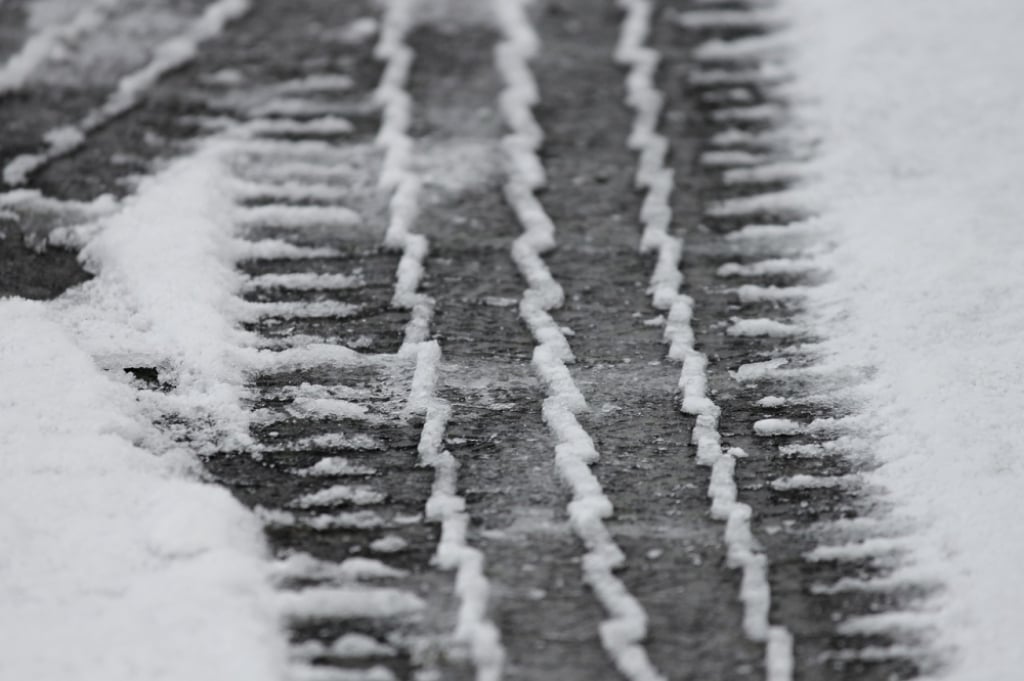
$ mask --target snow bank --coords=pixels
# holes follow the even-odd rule
[[[56,313],[45,304],[16,300],[0,301],[0,411],[0,600],[1,678],[41,681],[71,679],[201,681],[279,679],[283,674],[285,651],[266,574],[260,524],[222,489],[189,480],[190,458],[180,450],[158,457],[131,444],[142,435],[143,423],[133,390],[102,373],[55,319]]]
[[[199,469],[192,452],[246,444],[249,417],[242,407],[246,368],[258,357],[246,348],[252,338],[236,328],[247,309],[235,295],[242,283],[233,266],[240,249],[232,231],[237,221],[223,158],[229,150],[216,141],[142,182],[137,194],[59,236],[70,242],[85,242],[81,257],[97,277],[48,303],[0,299],[0,510],[0,637],[4,642],[0,678],[129,680],[280,679],[285,672],[285,638],[271,587],[260,522],[220,487],[198,483]],[[174,438],[189,440],[189,453],[152,424],[167,417],[179,424]],[[155,369],[159,389],[134,381],[125,369]]]
[[[236,249],[232,234],[233,204],[222,162],[224,149],[213,143],[196,154],[175,163],[145,182],[117,213],[101,222],[101,231],[82,249],[82,259],[98,276],[54,303],[79,345],[108,368],[151,367],[158,370],[161,382],[174,388],[166,397],[156,392],[147,396],[159,407],[208,425],[196,444],[205,450],[245,443],[232,441],[247,432],[248,416],[239,404],[244,394],[245,366],[237,350],[251,339],[235,326],[246,310],[234,293],[241,287],[241,278],[234,268]]]
[[[1024,25],[1024,4],[1010,0],[787,0],[784,4],[795,21],[793,36],[802,88],[815,104],[811,111],[825,140],[817,167],[821,179],[812,184],[826,220],[837,225],[841,239],[832,260],[836,286],[812,296],[812,303],[832,328],[830,348],[837,364],[877,367],[871,409],[880,437],[875,451],[884,465],[870,478],[887,486],[904,511],[924,521],[927,529],[915,540],[918,559],[941,573],[949,587],[931,621],[938,626],[942,642],[956,649],[948,678],[966,681],[993,681],[1019,677],[1024,664],[1019,632],[1024,631],[1024,593],[1018,574],[1024,559],[1024,528],[1018,522],[1024,485],[1024,214],[1024,81],[1012,66],[1024,57],[1019,28]]]

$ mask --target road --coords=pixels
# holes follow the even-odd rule
[[[774,19],[765,2],[510,2],[497,12],[480,2],[394,3],[303,1],[257,3],[210,31],[189,60],[171,64],[121,107],[114,87],[150,62],[121,59],[104,79],[76,80],[66,62],[41,64],[39,77],[0,98],[0,161],[11,191],[25,186],[55,200],[13,203],[20,222],[0,216],[0,293],[48,299],[89,278],[66,249],[28,249],[19,236],[73,223],[98,195],[131,195],[136,180],[209,137],[225,140],[240,234],[252,247],[239,261],[247,329],[270,357],[249,375],[251,431],[202,458],[210,475],[263,517],[291,630],[296,679],[816,679],[909,679],[922,672],[920,634],[899,626],[899,616],[927,596],[931,587],[883,580],[898,563],[900,533],[856,475],[872,465],[844,393],[858,378],[817,372],[813,323],[802,314],[801,291],[821,283],[813,237],[788,226],[804,217],[794,196],[793,168],[813,151],[813,142],[788,115],[785,60],[773,46]],[[191,30],[186,20],[168,21],[148,29],[161,41]],[[48,132],[69,125],[82,134],[72,149]],[[23,35],[3,33],[4,54],[13,54]],[[153,10],[129,5],[109,10],[129,26],[127,13]],[[18,24],[23,2],[2,6]],[[98,28],[67,39],[72,51]]]

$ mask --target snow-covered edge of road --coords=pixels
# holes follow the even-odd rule
[[[841,372],[870,366],[874,373],[860,391],[879,467],[866,475],[867,483],[886,490],[886,501],[916,526],[904,542],[911,552],[884,583],[910,585],[919,577],[945,585],[944,591],[902,611],[843,623],[844,630],[908,634],[936,648],[947,659],[934,675],[956,681],[996,681],[1020,676],[1024,657],[1019,641],[1024,625],[1024,588],[1020,587],[1019,567],[1024,561],[1024,531],[1018,521],[1024,477],[1020,407],[1024,400],[1024,231],[1024,200],[1018,186],[1024,171],[1024,85],[1010,64],[1024,57],[1019,41],[1024,5],[1000,0],[900,0],[784,0],[779,4],[789,24],[787,43],[797,70],[799,99],[811,104],[797,112],[816,126],[822,140],[813,163],[814,177],[804,183],[819,210],[819,219],[835,229],[836,250],[826,258],[831,285],[808,292],[808,306],[829,336],[822,348],[828,364]]]
[[[0,677],[37,679],[98,678],[113,681],[241,678],[274,681],[285,674],[285,638],[270,584],[261,524],[224,489],[199,482],[200,469],[191,452],[172,444],[153,425],[154,418],[170,412],[212,427],[196,433],[207,447],[216,448],[223,432],[248,432],[243,408],[246,336],[233,326],[239,313],[230,194],[221,165],[221,148],[215,143],[144,181],[113,215],[101,219],[101,230],[82,251],[97,277],[49,303],[0,300],[0,380],[6,388],[0,400],[0,569],[0,630],[7,645],[0,661]],[[129,381],[125,367],[155,367],[167,391],[146,389]]]

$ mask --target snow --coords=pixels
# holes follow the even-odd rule
[[[776,11],[757,9],[731,10],[699,9],[685,12],[679,12],[676,17],[677,23],[684,27],[694,29],[721,28],[744,28],[767,29],[775,28],[784,24],[784,17]]]
[[[814,489],[826,489],[856,485],[862,479],[857,475],[835,476],[819,476],[800,474],[773,479],[768,484],[774,491],[788,491]]]
[[[339,301],[326,301],[256,302],[246,301],[239,306],[240,310],[237,317],[245,321],[255,321],[263,319],[339,318],[350,317],[354,315],[361,309],[360,305]]]
[[[351,275],[343,274],[293,273],[279,274],[269,273],[252,277],[244,284],[247,290],[279,288],[294,291],[315,291],[338,290],[356,288],[364,284],[364,280],[361,274],[355,273]]]
[[[332,136],[347,135],[355,130],[354,124],[348,119],[332,115],[326,115],[321,117],[310,119],[265,118],[251,121],[245,127],[250,131],[263,134],[306,136],[317,135]]]
[[[309,75],[301,78],[288,81],[277,88],[279,92],[291,94],[336,93],[342,93],[350,91],[354,86],[354,81],[350,75],[331,73],[322,73]]]
[[[737,295],[741,303],[780,302],[796,299],[801,299],[807,295],[809,288],[800,286],[785,287],[769,286],[768,287],[749,284],[738,286]]]
[[[754,167],[743,167],[727,169],[723,174],[723,179],[726,184],[734,185],[788,182],[795,182],[806,178],[810,174],[805,165],[791,162],[778,162]]]
[[[302,418],[319,417],[334,417],[354,420],[369,421],[377,421],[376,417],[369,415],[367,406],[345,400],[330,398],[315,398],[297,397],[287,409],[290,415]]]
[[[764,337],[785,338],[798,335],[805,332],[803,328],[796,325],[765,318],[743,319],[735,320],[727,329],[726,333],[731,336],[744,337]]]
[[[883,555],[906,551],[911,548],[914,541],[912,538],[904,537],[891,538],[887,537],[877,537],[840,545],[823,545],[817,547],[806,554],[807,559],[813,561],[839,561],[843,560],[852,561],[862,560],[866,558],[877,558]]]
[[[329,650],[331,655],[344,658],[393,656],[397,654],[395,649],[390,646],[382,644],[367,636],[359,634],[347,634],[333,642]]]
[[[539,103],[539,93],[529,62],[541,48],[523,0],[493,5],[502,39],[495,50],[495,62],[504,84],[498,104],[508,131],[502,142],[506,152],[508,172],[504,186],[505,197],[524,232],[514,241],[511,256],[527,285],[520,302],[519,313],[536,341],[531,364],[546,386],[543,417],[556,440],[555,461],[558,473],[573,494],[567,509],[572,528],[588,550],[582,557],[583,577],[608,615],[599,625],[602,646],[621,673],[632,681],[658,681],[664,678],[652,664],[643,645],[647,632],[647,616],[641,604],[614,573],[625,564],[625,556],[603,522],[613,514],[613,507],[589,465],[599,457],[591,439],[576,417],[588,407],[566,364],[575,360],[567,338],[573,331],[555,323],[549,312],[563,305],[564,293],[541,256],[555,247],[555,225],[534,193],[544,185],[545,173],[539,153],[544,133],[533,115],[533,107]],[[646,23],[634,20],[626,23],[643,33]]]
[[[356,659],[378,657],[393,657],[397,655],[396,649],[389,645],[380,642],[374,638],[360,633],[348,633],[338,638],[329,645],[314,640],[308,641],[293,647],[293,654],[310,659],[321,657],[330,657],[342,659]]]
[[[367,486],[356,486],[344,484],[338,484],[318,491],[304,495],[288,503],[289,507],[303,509],[311,509],[321,507],[328,507],[346,504],[359,505],[373,505],[381,503],[386,499],[386,495]]]
[[[236,260],[267,260],[290,259],[309,259],[335,257],[339,255],[339,251],[329,247],[310,247],[298,246],[279,239],[265,239],[253,241],[239,239],[232,242],[233,254]]]
[[[292,553],[272,564],[274,577],[280,582],[290,580],[334,581],[351,582],[362,580],[397,578],[407,576],[406,572],[389,566],[379,560],[357,557],[345,559],[339,563],[318,559],[308,554],[300,553]]]
[[[408,542],[402,538],[396,535],[387,535],[375,540],[370,543],[370,549],[375,552],[380,553],[396,553],[402,551],[408,546]]]
[[[277,605],[285,615],[298,620],[354,618],[376,618],[407,617],[423,610],[426,604],[420,597],[411,592],[389,587],[371,587],[364,585],[308,587],[300,591],[287,591],[276,594]]]
[[[776,258],[747,264],[739,263],[726,263],[719,267],[717,271],[718,276],[725,277],[740,277],[788,275],[801,275],[819,271],[826,265],[819,259],[812,259]]]
[[[742,166],[759,166],[764,164],[766,160],[762,155],[753,153],[746,151],[722,150],[708,151],[701,154],[700,159],[701,164],[708,167],[714,167],[725,166],[729,167]]]
[[[225,190],[222,156],[225,149],[215,142],[141,183],[137,194],[127,199],[120,210],[102,222],[102,231],[82,249],[82,259],[99,276],[71,291],[54,303],[79,345],[105,365],[119,370],[131,366],[157,367],[161,381],[176,388],[166,399],[154,394],[150,398],[170,410],[212,424],[200,437],[199,448],[210,450],[228,444],[245,445],[248,419],[240,403],[245,393],[244,363],[237,349],[249,344],[249,336],[235,327],[244,310],[234,293],[241,279],[234,269],[230,194]]]
[[[282,202],[304,202],[315,201],[329,204],[343,201],[350,197],[352,192],[349,187],[320,183],[311,181],[259,182],[238,179],[235,183],[235,191],[242,198],[268,200]],[[357,219],[353,224],[360,224]]]
[[[777,358],[775,359],[758,362],[745,363],[736,369],[732,374],[737,381],[741,383],[756,381],[773,376],[781,367],[785,366],[789,361],[784,358]]]
[[[1024,592],[1017,573],[1024,560],[1024,528],[1011,520],[1020,514],[1024,472],[1022,405],[1024,400],[1024,197],[1017,186],[1024,169],[1024,83],[1011,66],[1023,57],[1019,33],[1024,5],[1007,0],[832,0],[787,0],[801,96],[813,102],[807,111],[823,139],[812,186],[824,219],[836,227],[838,245],[830,260],[835,285],[811,298],[832,334],[827,347],[836,366],[872,366],[878,372],[870,384],[869,412],[879,436],[873,448],[882,466],[867,479],[886,488],[901,512],[920,521],[913,543],[913,559],[940,572],[948,588],[922,622],[937,628],[939,645],[954,650],[951,667],[939,674],[954,681],[991,681],[1019,677],[1024,661],[1018,633],[1024,630]]]
[[[452,637],[455,644],[466,648],[474,664],[476,681],[499,681],[506,659],[500,630],[487,616],[490,593],[483,552],[469,545],[466,536],[470,520],[464,499],[457,493],[458,460],[442,446],[451,410],[450,405],[436,394],[442,351],[437,341],[428,340],[436,301],[428,294],[418,292],[430,243],[425,236],[412,231],[419,210],[420,178],[411,167],[415,145],[409,133],[413,100],[406,88],[415,53],[405,41],[419,6],[408,0],[390,0],[384,16],[374,55],[386,63],[374,98],[383,109],[376,143],[385,150],[378,185],[391,193],[385,246],[401,250],[392,305],[411,311],[398,355],[415,359],[415,367],[406,408],[407,413],[424,418],[418,448],[419,464],[434,469],[432,490],[425,507],[426,518],[442,525],[434,560],[441,569],[455,571],[455,592],[458,599],[458,612]]]
[[[34,154],[23,154],[8,162],[3,171],[4,182],[13,185],[25,184],[30,174],[46,164],[79,148],[90,134],[108,122],[137,106],[147,92],[166,74],[189,63],[197,55],[200,44],[220,34],[229,23],[247,13],[250,8],[249,0],[217,0],[205,8],[202,14],[190,23],[182,33],[166,40],[155,47],[150,61],[144,66],[122,77],[103,105],[89,113],[74,125],[57,127],[45,136],[48,146],[44,151]],[[20,76],[12,79],[12,87],[20,86]],[[105,3],[98,2],[93,7],[101,7]]]
[[[365,451],[379,451],[385,449],[384,443],[372,436],[361,433],[350,435],[343,432],[335,432],[276,441],[268,445],[264,445],[264,449],[268,452],[293,451],[326,451],[340,449],[349,449]]]
[[[196,463],[186,451],[170,450],[159,457],[132,443],[146,438],[148,420],[127,383],[99,370],[60,321],[62,314],[49,304],[8,299],[0,302],[0,381],[6,388],[0,399],[0,551],[0,631],[6,651],[0,659],[0,678],[46,680],[93,678],[108,681],[145,679],[279,679],[285,666],[284,641],[267,579],[261,525],[223,489],[196,481]]]
[[[661,55],[645,46],[655,6],[646,0],[620,0],[625,13],[615,53],[616,61],[629,67],[626,78],[626,102],[636,113],[627,144],[639,154],[635,183],[646,192],[639,216],[643,229],[640,241],[640,252],[656,251],[658,257],[648,290],[655,308],[669,311],[662,339],[669,345],[668,357],[682,364],[678,387],[682,391],[681,411],[697,418],[691,433],[691,444],[697,445],[697,462],[713,467],[708,489],[712,517],[727,524],[724,535],[729,567],[741,570],[742,576],[739,598],[743,605],[743,632],[749,640],[764,643],[766,678],[770,681],[790,681],[793,667],[792,636],[786,627],[771,624],[769,616],[771,598],[767,562],[752,535],[750,523],[752,507],[738,501],[735,474],[736,460],[747,455],[737,447],[723,454],[718,424],[720,409],[708,395],[707,356],[696,350],[692,325],[693,301],[680,291],[684,278],[679,266],[684,252],[683,240],[669,232],[672,215],[670,197],[675,184],[672,170],[665,165],[670,145],[668,139],[657,131],[664,96],[655,84],[654,74]],[[735,334],[736,329],[761,332],[765,326],[756,320],[736,321],[728,332]],[[688,16],[731,15],[727,12],[697,12]]]
[[[296,473],[303,476],[320,477],[365,476],[376,474],[376,469],[360,464],[352,463],[349,459],[341,457],[324,457],[308,468],[296,469]]]
[[[389,668],[380,665],[376,665],[368,669],[352,669],[321,665],[299,665],[289,669],[287,681],[397,681],[397,678]]]
[[[291,229],[302,229],[314,226],[320,226],[341,229],[353,227],[361,224],[362,219],[358,212],[343,206],[300,206],[281,204],[270,204],[272,205],[248,206],[237,210],[240,221],[246,228],[269,227]]]
[[[388,524],[387,519],[373,511],[342,512],[338,513],[301,517],[290,511],[272,510],[257,507],[256,514],[267,526],[285,527],[304,526],[318,530],[337,529],[372,529],[382,527]]]
[[[65,229],[64,239],[83,245],[81,259],[96,277],[48,303],[0,300],[0,379],[7,388],[0,402],[0,545],[5,559],[0,560],[0,632],[13,647],[0,663],[3,678],[202,679],[241,678],[278,679],[285,673],[285,638],[270,586],[261,523],[220,487],[198,483],[201,470],[194,453],[247,445],[249,416],[243,406],[246,371],[254,355],[251,336],[236,327],[247,311],[236,296],[243,280],[233,267],[240,248],[234,236],[233,205],[224,159],[231,147],[215,140],[140,183],[136,194],[122,201],[84,206],[91,219],[82,229]],[[185,419],[191,449],[187,451],[151,424],[168,416]],[[130,367],[155,367],[165,391],[144,390],[123,370]],[[15,191],[17,201],[47,201]]]
[[[0,67],[0,95],[18,91],[26,85],[35,70],[49,59],[67,43],[71,43],[80,36],[101,26],[111,12],[122,0],[95,0],[76,9],[69,17],[48,17],[54,23],[44,22],[38,29],[22,46],[18,52],[10,56]]]

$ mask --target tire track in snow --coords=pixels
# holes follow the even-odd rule
[[[447,635],[445,621],[424,620],[422,614],[450,612],[448,577],[423,569],[436,549],[436,532],[422,520],[434,480],[416,466],[416,449],[423,436],[408,407],[410,389],[425,386],[416,366],[417,352],[402,354],[392,339],[408,321],[408,313],[390,311],[399,257],[378,252],[383,235],[371,220],[380,199],[376,187],[347,183],[344,178],[376,168],[380,151],[357,125],[308,125],[310,114],[329,106],[343,111],[371,98],[369,81],[349,82],[329,72],[313,82],[304,77],[283,83],[274,102],[289,101],[288,115],[257,108],[256,118],[229,125],[230,165],[236,176],[238,230],[247,238],[243,268],[253,274],[244,287],[258,342],[266,347],[249,356],[253,395],[253,446],[242,452],[211,457],[207,466],[262,516],[277,557],[273,569],[279,588],[279,604],[293,636],[291,679],[364,678],[389,681],[437,666],[429,650]],[[302,188],[310,175],[321,178],[304,196]]]
[[[670,143],[657,129],[665,98],[654,82],[661,54],[646,46],[655,5],[648,0],[618,0],[625,13],[614,59],[629,67],[626,79],[626,101],[637,113],[627,144],[639,154],[635,184],[646,192],[640,215],[643,228],[640,249],[657,254],[657,263],[649,287],[654,306],[667,313],[664,341],[669,345],[668,357],[683,364],[680,379],[683,412],[696,418],[690,442],[696,446],[698,463],[713,466],[708,494],[712,503],[711,516],[726,523],[725,538],[729,567],[743,571],[740,599],[744,607],[743,627],[747,638],[765,645],[765,678],[771,681],[791,681],[793,673],[792,636],[785,627],[771,624],[769,617],[771,598],[766,556],[759,550],[750,528],[751,506],[737,501],[737,489],[734,472],[737,461],[746,455],[739,448],[722,452],[718,421],[720,409],[707,395],[707,357],[695,349],[692,327],[693,300],[678,291],[684,280],[678,264],[683,254],[683,240],[668,233],[672,217],[670,197],[674,184],[674,172],[664,164]]]
[[[665,678],[652,665],[642,644],[647,635],[647,617],[642,606],[613,572],[623,567],[625,556],[610,534],[604,520],[613,515],[612,505],[589,466],[600,456],[576,416],[588,408],[566,365],[575,359],[564,333],[548,312],[562,305],[563,292],[540,255],[555,246],[555,226],[534,194],[545,182],[544,168],[537,154],[544,136],[531,111],[541,98],[529,64],[540,46],[523,1],[495,4],[503,41],[496,47],[496,64],[507,85],[499,100],[510,133],[502,142],[508,157],[508,177],[504,195],[525,230],[512,246],[512,256],[528,286],[519,304],[520,314],[537,341],[532,363],[547,387],[548,397],[544,400],[543,417],[557,441],[556,463],[559,472],[574,494],[567,511],[572,525],[587,550],[582,559],[583,577],[605,609],[607,617],[600,625],[601,643],[620,672],[629,679],[655,681]]]
[[[362,449],[378,461],[388,460],[376,453],[392,449],[404,438],[419,455],[418,466],[434,469],[425,506],[426,518],[441,523],[440,538],[433,551],[435,565],[456,572],[457,611],[453,633],[439,631],[444,621],[429,624],[433,636],[455,643],[450,655],[465,647],[481,681],[500,677],[503,655],[498,632],[486,617],[488,585],[483,575],[483,555],[464,543],[468,517],[456,489],[457,462],[442,446],[450,405],[435,396],[436,373],[440,364],[440,345],[428,339],[435,301],[418,291],[428,240],[412,230],[417,211],[418,178],[410,168],[414,141],[407,135],[412,102],[405,88],[414,55],[404,41],[412,19],[407,2],[390,4],[376,49],[385,66],[374,96],[382,110],[377,142],[383,156],[379,171],[381,189],[389,198],[389,223],[383,240],[388,247],[399,250],[391,306],[412,311],[404,326],[404,339],[394,356],[376,356],[339,349],[301,347],[318,336],[279,339],[295,347],[281,351],[269,366],[280,368],[290,354],[297,354],[295,369],[307,382],[314,368],[318,386],[287,377],[263,389],[269,417],[262,430],[273,439],[260,451],[261,459],[286,460],[318,450],[332,455],[293,471],[304,489],[319,479],[379,476],[384,470],[355,460],[352,454]],[[407,505],[418,493],[394,484],[372,487],[342,483],[297,496],[287,494],[264,514],[272,532],[349,532],[377,534],[373,541],[343,535],[336,548],[366,546],[376,553],[401,552],[409,545],[395,530],[418,526],[420,514],[395,514],[384,510]],[[299,621],[317,621],[315,630],[300,629],[299,677],[345,673],[328,665],[346,637],[367,634],[346,624],[353,615],[386,620],[423,611],[428,605],[421,597],[402,591],[360,593],[370,587],[316,587],[318,596],[288,591],[287,607]],[[327,191],[326,185],[316,190],[316,211],[272,201],[258,204],[263,221],[249,220],[249,234],[266,226],[267,237],[324,227],[359,233],[359,212],[344,207],[344,198]],[[287,155],[300,175],[309,175],[307,165],[345,163],[346,146],[332,148],[300,139],[269,144],[253,141],[242,145],[241,153],[257,149],[272,162],[276,155]],[[294,289],[298,298],[335,286],[337,290],[358,289],[366,275],[291,271],[267,273],[258,279],[271,290]],[[315,436],[280,433],[280,402],[303,433],[316,415],[342,417],[341,423],[363,420],[374,427],[336,432],[333,428]],[[274,183],[283,181],[289,189],[282,198],[302,201],[302,184],[277,172],[263,175],[257,170],[244,186],[251,199],[283,196]],[[310,580],[309,571],[330,573],[330,563],[302,555],[294,579]],[[268,127],[262,119],[245,124],[246,134],[281,135],[281,124]],[[332,384],[325,362],[334,356],[342,373],[340,384]],[[435,579],[428,574],[415,579],[420,594],[446,591],[424,583]],[[438,662],[411,656],[404,665],[434,667]],[[293,112],[313,111],[300,99],[291,99]],[[333,642],[323,639],[324,620],[332,623]],[[431,613],[445,613],[449,608],[435,597]],[[346,370],[346,365],[370,371],[361,379]],[[278,307],[308,309],[311,305],[284,301]],[[408,394],[400,406],[394,403],[406,380]],[[386,674],[408,672],[406,666],[391,664]],[[386,678],[379,664],[364,671]],[[355,507],[351,511],[323,512],[339,505]],[[417,436],[409,419],[424,421]],[[339,210],[348,217],[340,222],[331,218]],[[289,123],[287,134],[294,137],[297,123]],[[403,630],[398,621],[388,640]],[[359,151],[349,161],[365,160]],[[385,427],[396,423],[404,433]],[[294,562],[295,554],[286,554],[284,560]],[[409,577],[392,572],[382,577]],[[315,605],[324,598],[332,606]],[[416,646],[405,642],[399,650]],[[306,132],[322,133],[320,126]]]
[[[430,482],[409,470],[417,436],[405,413],[406,394],[413,381],[410,363],[393,354],[369,352],[344,346],[345,335],[326,331],[350,325],[350,316],[370,302],[369,320],[399,322],[389,315],[381,316],[389,301],[373,301],[393,278],[394,258],[350,257],[351,244],[370,239],[353,219],[332,220],[331,213],[351,216],[353,196],[334,197],[315,211],[294,211],[295,204],[283,202],[260,204],[274,209],[266,224],[252,222],[250,207],[243,203],[238,208],[239,227],[249,238],[268,245],[265,263],[247,265],[258,273],[246,285],[259,334],[272,343],[251,361],[255,372],[254,446],[246,452],[209,461],[209,467],[262,515],[278,557],[274,567],[282,614],[289,621],[293,635],[291,679],[332,679],[355,675],[387,681],[402,677],[424,662],[415,658],[412,639],[425,634],[416,621],[431,603],[409,568],[426,561],[424,544],[432,543],[432,533],[421,530],[421,508]],[[315,154],[303,161],[308,140],[280,138],[275,150],[289,154],[295,167],[333,165],[342,160]],[[239,157],[265,147],[260,138],[262,125],[240,127],[233,151]],[[323,229],[336,233],[334,249],[294,244]],[[302,335],[293,334],[294,326],[316,320]],[[348,162],[362,163],[364,157],[357,151]],[[343,140],[338,150],[361,145]],[[380,285],[366,290],[375,279]]]
[[[417,202],[421,181],[410,167],[414,144],[408,133],[412,103],[406,84],[416,55],[406,41],[414,17],[412,0],[390,0],[376,54],[387,62],[376,96],[384,108],[378,141],[386,150],[381,176],[381,187],[392,190],[386,244],[402,249],[393,302],[397,306],[411,310],[411,318],[406,327],[400,355],[416,355],[416,364],[408,406],[409,412],[425,418],[418,449],[421,465],[433,468],[435,475],[432,491],[426,507],[426,518],[441,523],[441,535],[435,558],[438,567],[456,572],[456,590],[460,603],[453,639],[456,644],[467,647],[475,667],[477,681],[497,681],[502,675],[504,656],[500,632],[487,616],[490,585],[484,573],[484,556],[479,550],[468,545],[466,538],[469,521],[464,498],[459,495],[457,481],[458,462],[443,445],[452,405],[436,394],[441,360],[441,347],[437,341],[427,340],[436,302],[430,295],[418,292],[429,245],[427,237],[410,230],[418,212]]]
[[[466,596],[459,623],[465,639],[488,642],[479,618],[482,588],[471,559],[456,543],[460,519],[452,497],[444,494],[453,470],[442,463],[436,480],[427,480],[412,459],[423,436],[406,406],[409,385],[430,383],[415,375],[410,360],[393,354],[388,330],[409,318],[388,309],[398,259],[367,246],[373,233],[374,197],[350,179],[374,168],[374,145],[361,141],[361,120],[313,118],[320,111],[372,111],[368,97],[360,104],[357,79],[330,73],[314,79],[303,77],[282,83],[278,95],[257,110],[242,104],[233,111],[240,120],[226,121],[224,162],[236,175],[236,228],[247,237],[236,242],[240,267],[256,275],[246,282],[238,313],[263,350],[242,352],[253,373],[253,446],[240,454],[211,457],[208,467],[248,503],[261,505],[271,543],[279,550],[274,572],[281,586],[280,604],[295,637],[293,678],[372,678],[386,681],[436,667],[435,642],[451,638],[446,618],[456,607],[444,601],[451,590],[448,576],[422,570],[433,553],[460,569],[459,590]],[[429,499],[431,512],[444,516],[446,527],[438,548],[434,528],[422,524],[422,510]],[[441,621],[416,621],[427,606]],[[354,329],[365,322],[368,333],[359,335]],[[240,84],[236,73],[225,93]],[[304,186],[311,176],[322,184]]]
[[[789,86],[784,16],[762,3],[711,3],[669,14],[675,41],[683,37],[682,58],[692,65],[680,87],[692,121],[683,130],[703,136],[704,146],[695,160],[701,170],[702,220],[709,230],[693,232],[687,260],[695,301],[696,338],[707,354],[720,355],[723,365],[709,367],[708,384],[723,407],[720,428],[749,455],[735,471],[736,480],[756,512],[753,526],[772,561],[771,582],[776,612],[790,627],[795,637],[794,674],[826,679],[913,678],[922,670],[904,652],[919,649],[925,633],[908,633],[914,617],[901,618],[902,610],[919,607],[931,587],[907,579],[891,590],[884,585],[889,576],[903,572],[898,551],[888,551],[907,529],[884,526],[862,538],[828,527],[843,527],[846,520],[885,515],[860,483],[856,472],[871,463],[861,431],[865,424],[852,417],[848,395],[861,377],[833,375],[819,365],[813,337],[802,314],[802,300],[816,285],[827,285],[829,229],[815,218],[800,189],[803,178],[813,175],[814,138],[801,123]],[[731,319],[725,334],[701,324],[701,316]],[[878,590],[862,589],[845,580],[852,575],[865,576],[867,584],[880,579]],[[861,616],[883,612],[860,627]],[[843,584],[842,596],[828,584]]]
[[[540,413],[543,389],[529,363],[534,341],[514,310],[523,286],[508,249],[522,231],[502,197],[502,120],[494,104],[503,86],[492,62],[496,37],[490,5],[481,3],[470,12],[443,15],[418,26],[409,39],[420,56],[409,87],[418,104],[411,128],[417,131],[416,167],[424,182],[418,231],[428,235],[432,244],[423,286],[437,299],[435,332],[446,349],[439,388],[452,407],[446,444],[461,462],[459,479],[473,519],[469,538],[485,553],[494,594],[492,616],[502,629],[507,655],[505,679],[600,679],[617,675],[602,652],[596,625],[602,612],[580,577],[578,540],[562,518],[566,492],[551,473],[551,443]]]

